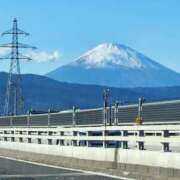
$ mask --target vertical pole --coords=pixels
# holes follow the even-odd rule
[[[48,112],[48,128],[50,125],[51,114],[49,113],[51,113],[51,109],[49,107]]]
[[[28,111],[27,114],[28,114],[27,117],[27,126],[30,126],[30,119],[31,111]]]
[[[114,110],[114,125],[118,125],[118,110],[119,104],[116,100]]]
[[[76,126],[76,108],[77,107],[73,106],[73,110],[72,119],[72,125],[75,126]]]
[[[110,104],[109,109],[109,125],[112,126],[112,106]]]
[[[142,106],[142,98],[139,98],[138,101],[138,118],[140,119],[141,118]]]
[[[107,113],[108,101],[109,93],[109,89],[107,89],[103,91],[103,95],[104,105],[104,109],[103,107],[104,111],[104,118],[103,123],[106,127],[107,123]]]
[[[103,119],[103,123],[106,127],[106,117],[107,111],[106,113],[107,109],[105,106],[103,109],[103,115],[104,115]]]
[[[138,99],[138,115],[136,119],[136,123],[139,125],[142,124],[142,105],[145,100],[142,96],[141,98]]]

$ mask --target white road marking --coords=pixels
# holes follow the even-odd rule
[[[10,178],[15,177],[13,178],[22,177],[57,177],[55,176],[62,177],[66,177],[71,176],[75,177],[73,176],[79,176],[77,177],[82,176],[93,176],[93,174],[79,173],[62,173],[58,174],[25,174],[27,175],[22,174],[8,175],[0,175],[0,178]]]
[[[116,179],[125,180],[135,180],[137,179],[123,177],[112,175],[107,174],[98,172],[88,171],[80,169],[76,169],[63,167],[59,166],[51,165],[37,162],[33,162],[25,160],[14,158],[0,155],[0,158],[8,159],[9,160],[13,160],[15,161],[27,163],[41,166],[54,168],[58,169],[62,169],[67,170],[79,172],[87,174],[91,175],[90,174],[99,176],[108,177]],[[76,174],[75,172],[74,174]]]

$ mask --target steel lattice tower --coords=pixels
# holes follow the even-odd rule
[[[1,34],[4,35],[12,35],[12,42],[7,44],[0,45],[0,47],[9,48],[11,48],[11,54],[6,57],[4,57],[0,58],[1,59],[10,59],[10,67],[7,84],[6,94],[5,98],[4,111],[4,115],[12,115],[23,114],[24,112],[24,99],[22,93],[22,88],[21,84],[22,80],[21,77],[20,64],[19,60],[22,59],[32,60],[31,59],[31,58],[25,56],[19,53],[19,48],[30,48],[34,49],[36,47],[34,47],[24,44],[18,42],[18,36],[20,35],[24,35],[26,36],[30,34],[18,29],[17,19],[15,17],[13,21],[13,25],[12,29],[8,30]]]

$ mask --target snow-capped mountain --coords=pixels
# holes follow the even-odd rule
[[[147,60],[147,59],[142,57],[143,55],[134,50],[123,45],[109,43],[105,43],[98,46],[84,54],[77,59],[77,61],[73,62],[72,65],[84,65],[85,68],[119,68],[120,66],[124,66],[125,68],[140,69],[148,67],[155,68],[160,68],[152,62],[154,61]]]
[[[88,84],[94,84],[111,86],[118,87],[146,87],[167,86],[180,85],[180,74],[173,71],[154,61],[133,49],[123,45],[117,44],[107,43],[103,43],[85,53],[73,62],[67,65],[65,65],[51,72],[46,76],[48,76],[57,80],[62,81],[77,83]]]

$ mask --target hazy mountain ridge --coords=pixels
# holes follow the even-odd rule
[[[104,89],[109,88],[110,90],[110,101],[111,103],[118,100],[124,103],[136,103],[138,98],[141,96],[145,97],[147,101],[161,100],[170,99],[180,99],[180,86],[173,87],[157,88],[114,88],[105,86],[89,85],[73,84],[55,81],[55,80],[42,76],[30,74],[22,75],[22,88],[23,94],[25,98],[25,106],[26,111],[31,108],[38,110],[46,110],[50,108],[57,110],[67,109],[71,109],[74,104],[80,108],[90,108],[101,107],[103,103],[102,98],[102,93]],[[0,73],[0,112],[2,113],[7,80],[7,73]]]

